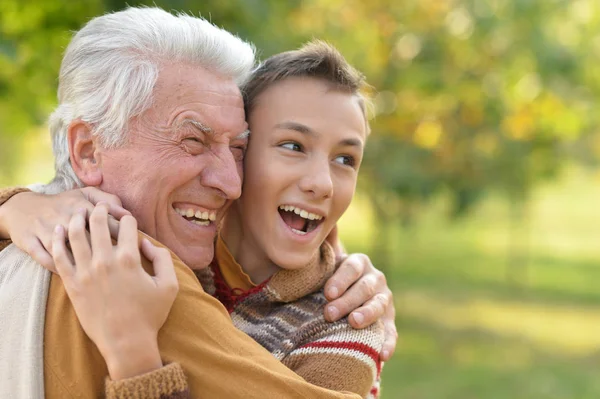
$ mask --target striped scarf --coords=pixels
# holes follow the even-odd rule
[[[324,308],[327,302],[322,288],[335,269],[335,258],[332,248],[324,243],[320,251],[306,267],[298,270],[280,270],[269,279],[258,286],[246,291],[229,287],[222,276],[217,259],[206,270],[196,272],[205,290],[220,300],[228,310],[236,327],[248,334],[287,366],[309,382],[332,390],[353,392],[367,398],[375,398],[379,396],[380,375],[382,364],[379,357],[383,342],[383,328],[380,322],[361,330],[353,329],[345,318],[331,324],[324,319]]]

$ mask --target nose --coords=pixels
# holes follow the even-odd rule
[[[301,180],[299,186],[301,190],[310,194],[316,199],[326,199],[331,197],[333,193],[333,181],[332,181],[330,165],[328,159],[324,157],[324,158],[318,160],[314,158],[310,160],[310,165],[307,167],[305,176]]]
[[[242,178],[241,174],[242,172],[241,166],[236,161],[229,147],[225,145],[223,146],[213,146],[212,150],[210,154],[211,158],[207,164],[202,174],[202,184],[215,189],[225,198],[229,200],[233,200],[239,198],[241,194]]]

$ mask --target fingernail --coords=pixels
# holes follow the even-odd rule
[[[54,231],[56,233],[61,233],[62,231],[62,225],[59,224],[55,226]]]
[[[362,324],[364,321],[364,317],[362,313],[356,312],[352,314],[355,321],[358,325],[362,325]]]
[[[328,308],[328,312],[331,318],[335,320],[336,319],[338,318],[339,314],[339,313],[338,309],[334,306],[329,306]]]
[[[329,290],[329,297],[334,299],[338,297],[339,293],[339,291],[337,287],[331,287]]]
[[[389,357],[389,351],[385,350],[384,352],[383,350],[382,357],[384,359],[388,359]]]

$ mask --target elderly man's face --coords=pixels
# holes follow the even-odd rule
[[[240,195],[241,187],[243,152],[247,144],[247,126],[244,116],[243,102],[239,90],[233,81],[202,69],[179,64],[162,67],[154,93],[152,108],[133,120],[130,126],[130,143],[121,148],[102,152],[101,157],[103,180],[100,188],[119,196],[138,221],[140,230],[154,237],[174,251],[186,264],[195,269],[207,266],[213,257],[213,242],[219,222],[229,204]]]

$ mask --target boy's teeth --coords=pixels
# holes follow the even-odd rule
[[[304,235],[308,233],[298,230],[292,228],[291,230],[295,233],[300,235]]]
[[[207,226],[211,223],[210,222],[209,220],[204,221],[198,220],[192,220],[192,223],[202,226]]]
[[[280,205],[279,208],[285,211],[293,212],[298,215],[305,219],[312,220],[318,220],[322,219],[322,216],[318,215],[296,207],[295,206],[287,205]]]

